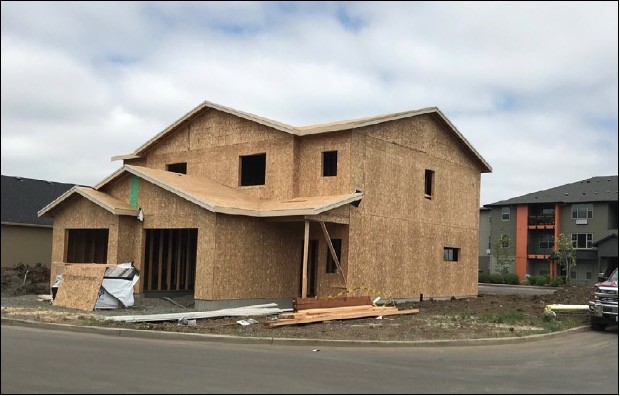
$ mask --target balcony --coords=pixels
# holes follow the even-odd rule
[[[527,250],[527,259],[541,259],[548,260],[550,256],[553,252],[553,248],[541,248],[539,243],[529,243]]]
[[[554,229],[555,223],[555,216],[552,214],[541,214],[537,215],[532,215],[528,216],[528,229]]]

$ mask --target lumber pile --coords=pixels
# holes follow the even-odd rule
[[[369,296],[364,297],[316,298],[298,299],[295,303],[296,312],[282,313],[278,319],[263,324],[267,327],[275,327],[298,324],[302,324],[335,320],[357,319],[361,318],[419,313],[419,309],[399,310],[395,307],[382,306],[382,307],[371,305]],[[365,304],[358,304],[361,302]]]

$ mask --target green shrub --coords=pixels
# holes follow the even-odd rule
[[[485,273],[480,273],[478,278],[478,282],[481,283],[490,283],[490,275]]]
[[[551,278],[549,285],[554,287],[558,287],[564,284],[565,283],[565,279],[562,277],[554,277],[556,278]]]
[[[490,277],[490,282],[496,284],[502,284],[506,281],[504,281],[504,276],[500,274],[491,274]]]
[[[509,274],[504,277],[504,279],[506,284],[517,285],[521,284],[520,283],[520,279],[518,275],[516,274]]]

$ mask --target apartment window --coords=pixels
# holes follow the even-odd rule
[[[578,234],[571,234],[572,244],[573,242],[573,247],[577,249],[588,249],[592,248],[593,234],[589,233],[582,233]]]
[[[434,187],[434,173],[436,173],[432,170],[426,169],[425,172],[425,187],[424,194],[425,198],[430,199],[432,198]]]
[[[572,207],[572,219],[591,219],[593,214],[593,205],[591,204],[573,204]]]
[[[539,248],[542,249],[552,249],[554,246],[554,236],[552,235],[540,235],[539,244]]]
[[[509,221],[510,219],[510,207],[502,207],[502,221]]]
[[[170,172],[178,173],[183,174],[187,174],[187,163],[185,162],[183,163],[179,163],[167,164],[166,166],[166,170]]]
[[[591,280],[592,278],[592,272],[586,272],[586,278],[587,280]]]
[[[577,278],[577,274],[576,271],[571,271],[570,274],[570,278],[575,279]]]
[[[322,153],[323,175],[325,177],[333,176],[337,176],[337,151],[327,151]]]
[[[327,253],[327,262],[326,273],[337,273],[337,267],[335,262],[332,256],[330,250],[328,246]],[[331,239],[332,244],[339,262],[341,262],[341,255],[342,239]]]
[[[448,261],[457,262],[459,257],[459,248],[445,247],[444,248],[444,261]]]
[[[249,155],[240,157],[240,185],[244,186],[265,185],[266,160],[266,153],[260,153],[262,154]]]
[[[500,237],[501,243],[501,247],[505,248],[509,247],[510,243],[510,235],[506,234],[501,234]]]

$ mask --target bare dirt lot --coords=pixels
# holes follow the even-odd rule
[[[126,324],[106,321],[105,317],[111,315],[127,315],[195,311],[191,308],[182,308],[164,299],[149,298],[138,301],[134,307],[109,311],[86,312],[54,306],[47,302],[38,301],[36,295],[26,295],[18,296],[5,294],[3,282],[2,305],[2,317],[35,320],[39,321],[142,329],[259,337],[372,340],[420,340],[465,339],[497,337],[511,337],[545,333],[588,324],[588,316],[584,314],[558,314],[554,319],[544,315],[544,307],[549,304],[587,304],[591,287],[576,285],[560,287],[554,294],[538,296],[494,295],[480,295],[475,298],[415,302],[398,305],[400,309],[419,308],[420,314],[386,317],[382,319],[372,318],[326,322],[269,328],[259,324],[244,326],[235,323],[243,317],[198,320],[196,326],[183,326],[175,322],[159,323]],[[261,323],[269,319],[264,317],[256,317]]]

